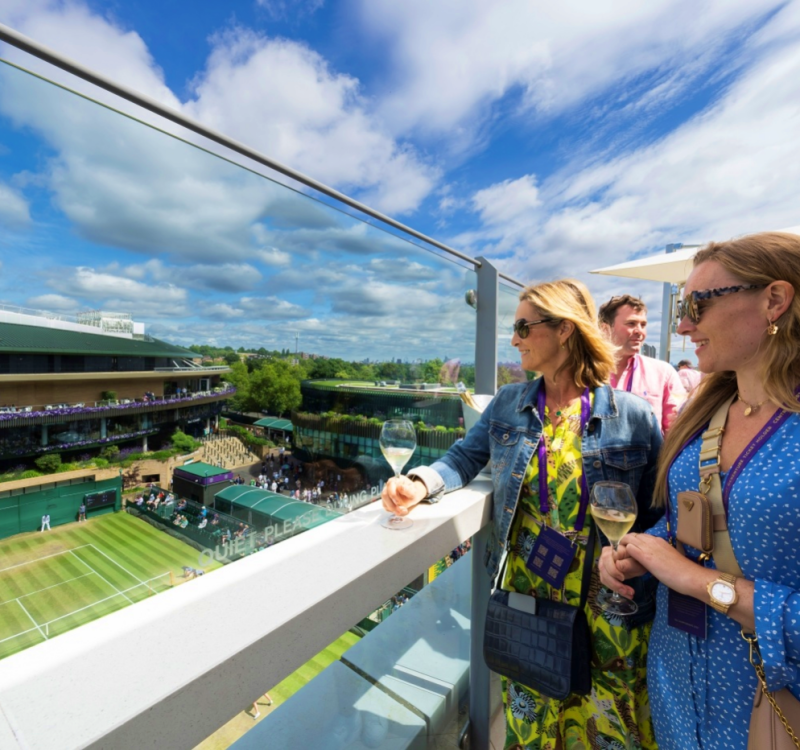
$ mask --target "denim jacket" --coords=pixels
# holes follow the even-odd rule
[[[500,560],[508,539],[526,469],[536,450],[543,428],[536,407],[541,378],[528,383],[512,384],[501,388],[464,440],[453,446],[444,457],[430,466],[441,478],[446,493],[467,485],[491,461],[493,488],[493,525],[484,561],[491,580],[496,576]],[[639,511],[633,531],[640,532],[652,527],[664,512],[651,506],[657,458],[662,442],[661,430],[649,404],[638,396],[603,385],[594,389],[593,406],[582,439],[583,468],[590,492],[595,482],[603,479],[628,483],[636,497]],[[649,576],[626,581],[636,592],[635,601],[641,606],[633,624],[649,621],[654,614],[656,580]],[[425,481],[431,493],[436,492],[435,481],[424,467],[411,471]]]

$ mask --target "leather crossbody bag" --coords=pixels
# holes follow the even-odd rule
[[[503,591],[500,587],[504,577],[506,554],[496,579],[499,583],[490,597],[484,635],[484,658],[489,669],[533,689],[550,698],[565,700],[571,693],[586,695],[591,691],[591,640],[585,608],[592,571],[595,534],[593,529],[589,536],[584,562],[580,602],[578,607],[514,592]]]
[[[719,475],[721,442],[731,398],[722,405],[712,418],[708,429],[703,433],[699,464],[701,481],[699,492],[680,492],[677,497],[679,511],[676,547],[682,552],[684,543],[702,551],[701,561],[712,556],[717,570],[738,577],[744,576],[736,559],[730,538]],[[800,703],[787,688],[769,693],[756,634],[748,634],[742,627],[742,636],[750,645],[750,662],[756,671],[758,682],[751,715],[748,738],[748,750],[800,750],[800,740],[791,727],[800,727]]]

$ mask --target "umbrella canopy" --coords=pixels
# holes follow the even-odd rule
[[[693,259],[700,245],[690,245],[671,253],[664,253],[591,271],[590,273],[616,276],[678,284],[683,284],[691,271],[693,264]]]
[[[671,253],[664,253],[591,271],[591,273],[640,279],[682,285],[686,280],[693,267],[693,259],[700,245],[687,245]],[[800,235],[800,226],[795,226],[777,231]]]

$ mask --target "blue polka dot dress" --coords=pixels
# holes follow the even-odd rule
[[[771,691],[787,686],[796,697],[800,697],[800,500],[800,415],[794,413],[769,439],[741,473],[730,494],[728,524],[733,548],[744,577],[755,582],[754,599],[757,635]],[[707,606],[708,637],[703,641],[667,624],[668,590],[662,583],[658,592],[658,607],[648,654],[648,686],[657,742],[661,750],[745,750],[757,678],[749,660],[748,644],[741,637],[739,623]],[[698,436],[676,459],[669,476],[672,523],[677,517],[677,492],[699,488],[698,461],[701,440]],[[666,519],[648,532],[666,539]],[[700,552],[688,547],[688,554],[696,560]]]

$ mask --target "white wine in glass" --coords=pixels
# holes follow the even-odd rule
[[[601,481],[595,483],[592,489],[590,507],[591,514],[599,529],[605,534],[615,551],[620,541],[634,525],[637,515],[637,503],[629,485],[619,482]],[[604,588],[598,593],[596,601],[603,611],[619,616],[630,616],[639,610],[636,603],[616,593]]]
[[[383,423],[379,441],[382,453],[394,472],[394,477],[399,477],[403,468],[415,451],[417,443],[415,430],[412,423],[406,420],[392,419]],[[400,530],[408,528],[414,524],[410,518],[396,515],[392,515],[381,522],[385,527],[394,530]]]

